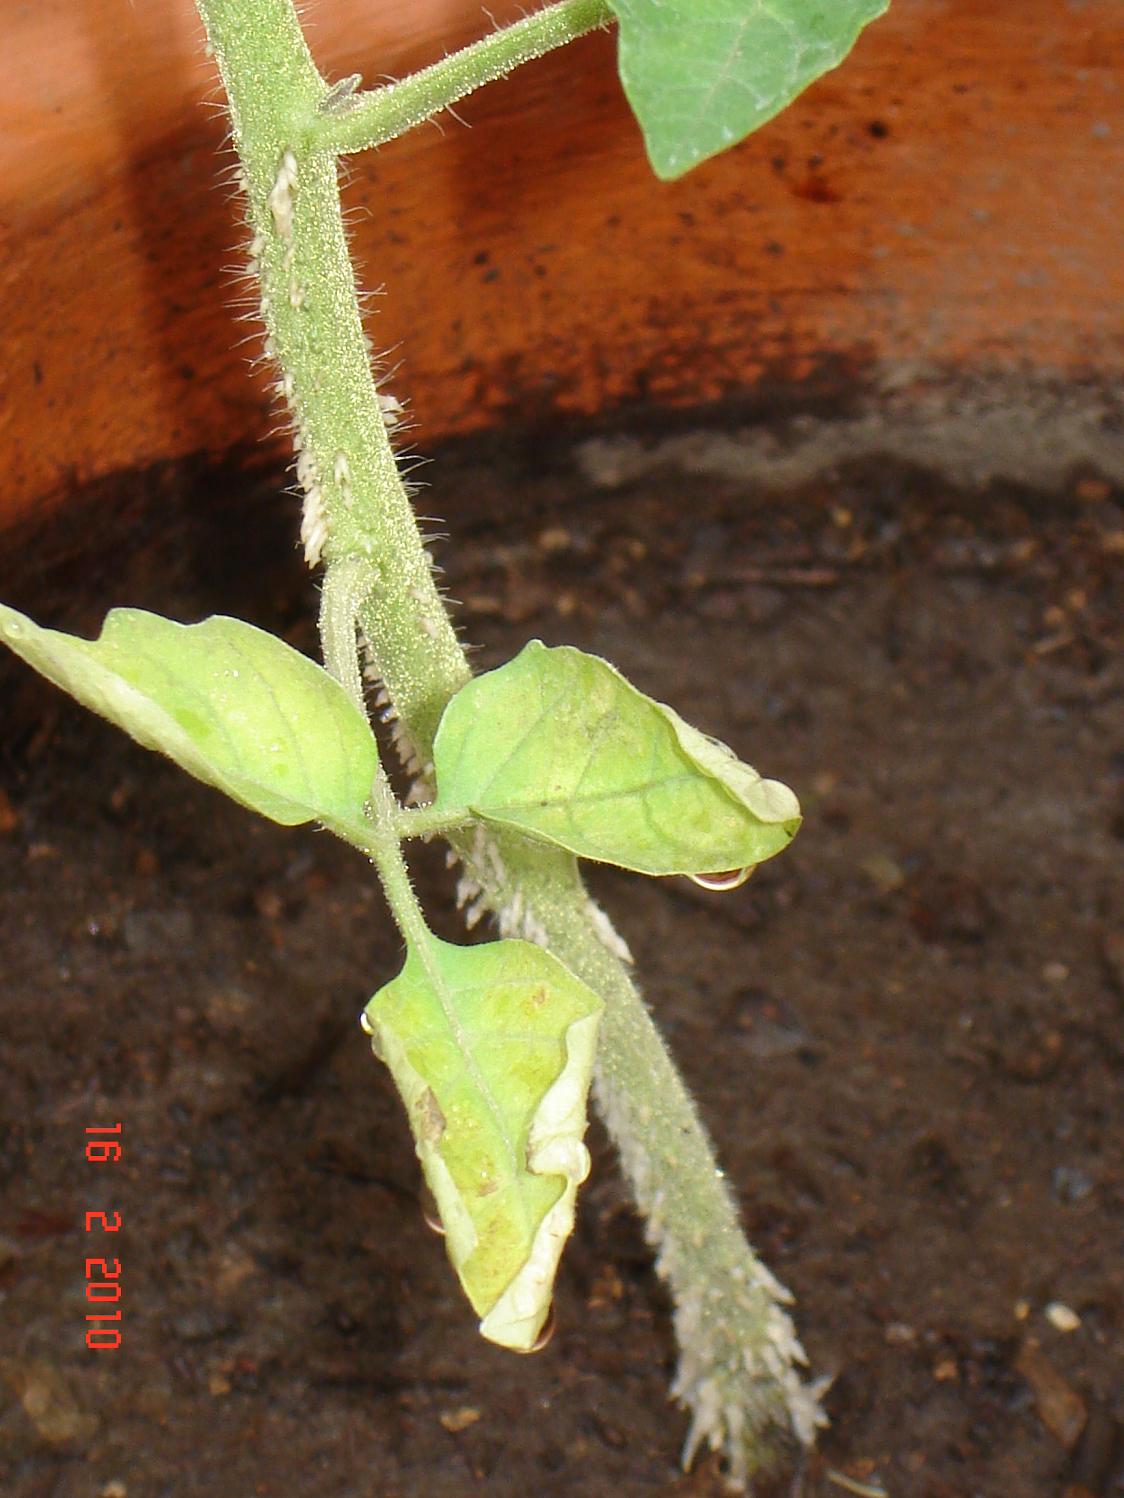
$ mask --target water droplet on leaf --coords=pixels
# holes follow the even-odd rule
[[[692,874],[687,876],[692,882],[702,889],[714,892],[726,892],[734,890],[744,885],[756,870],[757,865],[749,865],[741,869],[703,874]]]
[[[445,1236],[445,1229],[432,1194],[427,1187],[423,1186],[419,1200],[423,1219],[428,1227],[439,1236]]]
[[[534,1343],[528,1349],[511,1349],[517,1351],[532,1354],[544,1350],[552,1340],[556,1329],[556,1318],[553,1304],[549,1311],[545,1322]]]

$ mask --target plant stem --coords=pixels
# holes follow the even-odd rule
[[[415,952],[427,967],[431,935],[411,883],[409,873],[393,823],[397,804],[381,761],[377,765],[371,797],[371,822],[372,834],[365,850],[376,867],[388,904],[401,933],[411,951]]]
[[[342,154],[379,145],[426,121],[486,83],[504,77],[516,67],[609,22],[614,18],[606,0],[560,0],[402,80],[364,94],[344,93],[337,107],[324,108],[306,136],[308,145]]]
[[[358,651],[356,628],[360,608],[378,584],[378,570],[369,559],[361,557],[344,558],[326,571],[321,596],[319,631],[325,667],[345,689],[365,717],[366,707]]]
[[[441,600],[386,433],[369,365],[340,212],[335,153],[345,147],[334,131],[351,117],[321,112],[329,92],[309,54],[290,0],[197,0],[230,100],[235,142],[241,157],[269,352],[281,368],[279,387],[292,413],[305,506],[306,557],[327,562],[329,595],[355,611],[394,715],[398,748],[424,788],[440,713],[470,672]],[[673,1295],[682,1358],[675,1392],[694,1412],[686,1455],[702,1441],[726,1447],[732,1477],[740,1482],[763,1463],[777,1435],[810,1441],[818,1406],[793,1369],[802,1356],[782,1303],[786,1294],[751,1252],[695,1108],[626,968],[623,944],[584,892],[574,858],[512,834],[490,837],[480,827],[448,835],[465,868],[460,890],[470,923],[489,909],[503,934],[546,944],[606,1002],[595,1092]],[[421,920],[396,840],[401,817],[380,769],[373,807],[377,836],[372,848],[401,924]],[[498,36],[462,53],[461,92],[493,75],[486,62],[505,56]],[[325,631],[325,647],[354,696],[358,672],[341,657],[354,647],[349,624],[333,616]],[[540,14],[597,24],[604,7],[569,0]],[[402,118],[404,128],[424,106],[407,82],[372,97],[416,101]],[[430,92],[427,111],[460,94]]]
[[[582,886],[576,862],[564,854],[528,854],[525,842],[496,839],[507,884],[488,898],[503,925],[514,902],[542,927],[538,938],[605,1000],[593,1094],[645,1222],[646,1238],[657,1251],[656,1267],[671,1289],[680,1360],[672,1393],[693,1411],[684,1450],[684,1466],[702,1443],[725,1448],[732,1482],[742,1485],[793,1437],[809,1446],[822,1419],[815,1388],[804,1385],[796,1368],[806,1360],[785,1307],[792,1297],[752,1252],[740,1224],[738,1210],[686,1086],[623,961],[606,941],[611,929]],[[474,868],[495,863],[477,852]]]
[[[354,828],[331,828],[366,852],[376,867],[389,907],[407,944],[426,962],[430,934],[410,880],[396,824],[401,813],[380,758],[376,756],[369,815],[359,839]],[[362,711],[366,711],[359,660],[356,629],[359,609],[378,581],[378,571],[367,558],[352,557],[343,559],[327,570],[322,593],[320,631],[326,669],[342,684]]]
[[[252,239],[252,269],[260,276],[267,352],[281,368],[278,390],[290,412],[305,502],[303,531],[309,562],[357,557],[375,560],[380,582],[361,610],[365,633],[376,640],[399,714],[425,738],[434,732],[445,701],[468,679],[468,667],[433,580],[432,569],[387,435],[371,370],[342,219],[334,155],[301,147],[327,89],[314,66],[290,0],[198,0],[228,95],[235,143],[241,159]]]
[[[418,807],[399,811],[396,816],[395,825],[398,836],[402,839],[421,837],[427,838],[436,834],[449,835],[460,831],[474,819],[467,810],[461,814],[427,807]]]

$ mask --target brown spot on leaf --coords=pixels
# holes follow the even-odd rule
[[[426,1088],[422,1094],[418,1106],[418,1121],[420,1134],[425,1143],[434,1144],[442,1137],[446,1127],[446,1119],[431,1088]]]

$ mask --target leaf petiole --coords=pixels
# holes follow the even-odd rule
[[[443,806],[424,806],[397,810],[393,820],[394,829],[399,839],[426,838],[436,835],[443,835],[462,830],[476,819],[468,808],[450,808]]]
[[[409,947],[418,951],[423,961],[432,938],[413,888],[401,849],[399,824],[406,815],[399,806],[377,751],[374,756],[373,779],[366,817],[362,822],[324,822],[327,828],[365,853],[375,865],[394,919]],[[359,611],[379,582],[378,568],[367,558],[352,556],[333,563],[326,570],[321,599],[320,627],[326,670],[342,685],[358,708],[366,713],[358,650],[357,628]]]
[[[382,144],[428,120],[487,83],[506,76],[518,66],[545,54],[596,28],[608,25],[614,18],[607,0],[561,0],[493,33],[401,81],[361,93],[343,88],[336,104],[329,93],[306,134],[306,144],[314,150],[342,155]]]

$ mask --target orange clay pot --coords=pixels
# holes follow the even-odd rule
[[[371,334],[404,365],[393,388],[412,402],[418,445],[506,420],[529,423],[614,410],[636,402],[684,404],[773,392],[799,400],[942,376],[1026,372],[1111,382],[1122,371],[1119,183],[1124,177],[1120,1],[897,0],[845,63],[752,140],[672,186],[654,180],[614,76],[614,36],[599,33],[491,87],[460,108],[466,122],[426,127],[349,167],[346,197],[361,276],[387,293],[371,305]],[[219,182],[229,164],[216,77],[191,0],[41,0],[7,8],[5,89],[0,100],[0,420],[6,456],[0,527],[115,471],[260,442],[269,424],[263,375],[249,375],[232,266],[242,260],[237,204]],[[368,82],[417,67],[483,30],[479,0],[316,0],[303,8],[312,46],[329,77],[360,69]],[[521,10],[508,2],[491,8],[501,22]]]

